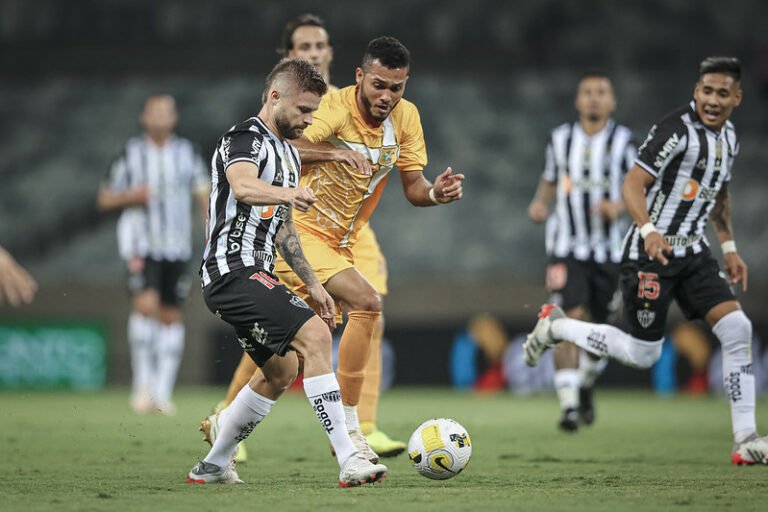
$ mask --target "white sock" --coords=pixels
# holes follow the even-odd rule
[[[560,369],[555,371],[554,382],[561,409],[564,410],[578,407],[579,403],[579,391],[580,379],[579,370],[575,369]]]
[[[359,430],[361,429],[358,416],[357,406],[350,406],[344,405],[343,408],[345,415],[345,422],[347,431]]]
[[[344,409],[342,405],[339,385],[333,372],[323,375],[304,379],[303,383],[305,392],[316,414],[328,436],[336,454],[339,465],[357,450],[349,437],[347,430]]]
[[[151,392],[152,381],[154,380],[153,343],[155,320],[134,311],[130,314],[128,322],[128,338],[130,347],[132,374],[132,392],[134,398],[148,396]]]
[[[221,467],[226,467],[234,454],[238,443],[246,439],[257,425],[267,416],[275,402],[255,392],[246,384],[237,395],[231,404],[218,414],[218,435],[214,444],[204,459],[204,461],[215,464]]]
[[[590,388],[594,387],[594,385],[598,377],[602,374],[606,367],[608,362],[607,358],[594,359],[588,355],[585,350],[579,350],[579,370],[581,381],[581,387]]]
[[[752,356],[751,352],[752,338],[752,330],[751,323],[742,310],[737,310],[725,316],[711,329],[720,341],[722,346],[722,364],[725,393],[730,403],[734,441],[738,443],[756,431],[755,407],[755,379],[752,369]]]
[[[649,368],[660,357],[663,340],[655,341],[648,341],[637,339],[615,327],[604,324],[596,324],[568,318],[561,318],[552,322],[551,331],[553,336],[557,339],[569,341],[586,350],[601,357],[610,356],[629,366],[644,368]]]
[[[159,324],[156,347],[157,363],[157,375],[155,380],[154,395],[156,403],[162,406],[170,403],[175,382],[183,353],[185,329],[181,321],[170,324]]]

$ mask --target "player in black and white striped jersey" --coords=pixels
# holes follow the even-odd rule
[[[261,369],[240,391],[229,406],[213,417],[212,431],[214,438],[210,452],[188,474],[187,481],[193,483],[242,483],[234,469],[233,458],[236,448],[266,416],[275,402],[296,378],[298,369],[297,351],[303,355],[305,392],[332,444],[340,467],[339,485],[345,487],[380,481],[386,474],[386,466],[372,463],[358,453],[347,432],[339,386],[331,366],[331,328],[335,327],[335,304],[305,258],[292,217],[292,208],[306,212],[317,199],[309,187],[298,188],[300,168],[299,152],[287,141],[299,138],[312,122],[312,117],[327,89],[324,79],[311,63],[295,59],[283,59],[268,75],[262,100],[263,106],[258,116],[234,126],[220,139],[213,157],[212,189],[209,205],[208,239],[201,270],[204,300],[212,312],[235,328],[240,345]],[[312,299],[318,304],[321,317],[317,316],[304,301],[287,289],[273,273],[276,249],[306,285]]]
[[[743,292],[747,290],[747,267],[736,251],[731,220],[731,203],[728,187],[738,146],[730,116],[742,99],[740,62],[731,57],[711,57],[702,61],[692,103],[670,115],[653,127],[623,185],[623,197],[635,224],[626,237],[621,279],[625,319],[629,326],[629,334],[606,324],[593,324],[565,318],[562,310],[550,304],[543,307],[537,324],[525,344],[527,363],[534,365],[546,349],[564,339],[598,355],[609,355],[628,365],[648,368],[660,357],[667,312],[674,298],[688,319],[704,319],[722,344],[724,385],[730,404],[734,445],[731,454],[732,463],[741,465],[768,464],[768,437],[758,437],[755,414],[755,379],[752,369],[752,325],[728,284],[741,283]],[[713,227],[721,244],[726,275],[711,254],[703,232],[707,217],[711,218]]]
[[[117,228],[119,252],[128,267],[130,289],[133,294],[132,309],[128,325],[128,337],[131,349],[133,384],[131,403],[135,411],[142,413],[154,410],[169,414],[174,412],[171,397],[184,347],[184,328],[180,306],[189,291],[188,263],[192,255],[192,206],[195,202],[203,219],[205,215],[210,180],[206,166],[189,140],[174,134],[177,116],[174,97],[168,95],[153,95],[146,100],[140,120],[146,130],[144,135],[129,139],[120,155],[111,166],[108,179],[99,192],[98,202],[101,210],[122,209]]]
[[[554,129],[547,147],[545,168],[536,195],[529,208],[529,215],[534,222],[547,222],[546,249],[549,258],[546,281],[551,301],[562,307],[570,318],[590,318],[601,323],[607,320],[613,296],[617,288],[622,237],[626,231],[626,223],[622,217],[621,184],[637,153],[631,130],[619,124],[611,117],[616,105],[611,80],[605,73],[593,70],[583,74],[578,85],[575,101],[578,121],[563,124]],[[561,343],[555,350],[555,384],[562,413],[558,426],[565,431],[576,432],[580,422],[591,424],[594,419],[593,390],[595,381],[604,368],[606,361],[592,358],[571,343]],[[554,202],[554,211],[549,211]]]

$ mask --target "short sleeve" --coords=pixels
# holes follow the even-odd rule
[[[126,191],[129,187],[129,171],[127,161],[126,152],[124,151],[116,158],[115,158],[110,166],[104,185],[108,188],[114,191]]]
[[[554,183],[557,178],[556,167],[557,169],[553,145],[551,141],[547,144],[547,147],[545,153],[545,162],[544,169],[542,175],[542,179],[547,182]]]
[[[399,171],[421,171],[427,166],[427,155],[423,131],[418,110],[414,106],[403,119],[403,129],[400,144],[400,153],[396,164]]]
[[[260,162],[262,145],[263,145],[263,135],[255,131],[247,130],[241,130],[232,132],[226,135],[223,142],[223,167],[225,170],[234,163],[242,161],[250,162],[258,166]]]
[[[656,177],[665,169],[674,158],[684,151],[687,145],[687,130],[680,117],[670,117],[653,126],[639,150],[635,163],[652,175]]]

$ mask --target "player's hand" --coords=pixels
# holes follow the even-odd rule
[[[453,174],[452,168],[450,166],[436,178],[433,186],[435,198],[441,203],[447,203],[459,200],[463,197],[463,189],[462,182],[465,177],[463,174]]]
[[[353,150],[347,149],[336,149],[333,153],[333,160],[343,163],[352,167],[365,176],[371,176],[375,171],[375,167],[371,161],[363,154]]]
[[[335,318],[336,314],[335,302],[323,286],[319,283],[318,283],[307,288],[310,296],[319,308],[319,316],[328,326],[331,331],[335,330],[336,326]]]
[[[747,292],[747,284],[748,272],[746,263],[742,259],[736,252],[730,252],[725,254],[724,255],[724,264],[729,277],[729,282],[732,284],[741,283],[742,287],[742,291]]]
[[[621,203],[603,199],[596,205],[595,210],[606,220],[611,221],[615,219],[621,215],[623,208]]]
[[[145,264],[144,258],[139,256],[134,256],[128,260],[127,265],[129,273],[133,274],[137,274],[143,272]]]
[[[0,246],[0,304],[7,302],[16,307],[23,303],[30,304],[33,299],[38,287],[37,283],[25,269],[19,265],[9,253]]]
[[[145,206],[149,203],[151,196],[151,191],[147,185],[143,185],[132,188],[128,191],[130,202],[136,205],[141,206]]]
[[[647,255],[652,259],[658,260],[664,266],[668,265],[668,260],[667,255],[672,255],[672,248],[663,235],[657,232],[651,232],[644,240],[644,245]]]
[[[292,207],[302,212],[306,212],[317,200],[317,198],[313,191],[308,187],[301,187],[294,190],[289,202]]]
[[[530,219],[535,223],[541,223],[547,220],[549,216],[549,209],[545,202],[538,199],[534,199],[530,204],[528,210],[528,214]]]

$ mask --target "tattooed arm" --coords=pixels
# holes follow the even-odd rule
[[[304,255],[295,225],[292,220],[292,215],[290,212],[288,218],[278,233],[275,240],[277,249],[285,261],[305,284],[310,296],[320,309],[319,313],[322,319],[331,329],[335,329],[335,303],[331,297],[319,281],[315,273]]]
[[[730,242],[727,246],[724,247],[723,255],[725,267],[728,273],[730,282],[733,284],[741,282],[743,291],[747,291],[747,266],[735,250],[735,246],[733,243],[733,233],[730,195],[728,189],[728,182],[722,184],[722,186],[716,198],[715,204],[711,212],[710,217],[714,229],[721,245]],[[727,251],[724,248],[731,246]]]

